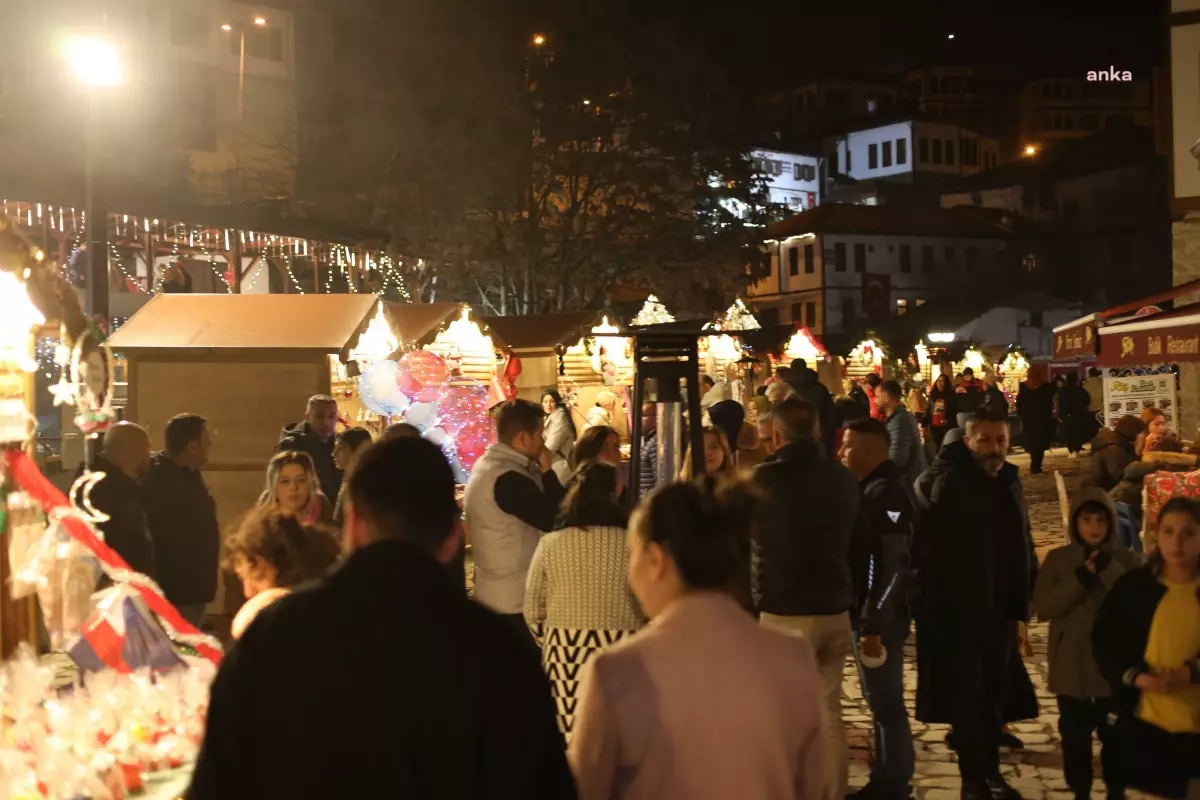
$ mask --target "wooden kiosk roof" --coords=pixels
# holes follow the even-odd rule
[[[158,294],[110,337],[109,346],[115,350],[200,349],[277,349],[310,350],[336,354],[351,345],[374,311],[377,299],[373,294],[294,295],[290,294]]]
[[[584,311],[522,316],[487,317],[482,320],[489,328],[494,340],[512,350],[553,350],[560,345],[573,345],[582,337],[590,334],[592,328],[601,321],[602,311]]]
[[[375,314],[378,300],[374,294],[162,294],[155,296],[109,339],[110,348],[124,352],[176,349],[195,350],[226,350],[241,349],[311,351],[346,356]],[[447,323],[462,313],[462,303],[411,304],[383,303],[384,315],[398,341],[408,346],[426,345]]]

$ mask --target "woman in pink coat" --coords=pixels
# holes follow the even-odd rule
[[[630,586],[652,623],[641,632],[594,657],[585,670],[569,757],[576,776],[581,800],[726,800],[734,798],[819,800],[823,785],[822,690],[813,652],[805,640],[763,629],[727,592],[740,567],[739,534],[750,515],[748,491],[735,483],[718,490],[712,477],[662,487],[649,496],[634,514],[628,533]]]

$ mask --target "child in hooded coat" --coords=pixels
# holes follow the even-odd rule
[[[1120,743],[1117,729],[1113,724],[1112,689],[1102,673],[1093,654],[1092,637],[1094,623],[1104,597],[1120,577],[1140,564],[1137,555],[1123,546],[1117,534],[1118,520],[1114,503],[1100,488],[1083,488],[1074,500],[1070,518],[1070,543],[1047,553],[1034,590],[1034,606],[1039,619],[1050,621],[1048,690],[1058,697],[1065,779],[1077,798],[1090,798],[1093,776],[1092,734],[1097,732],[1102,744],[1101,760],[1108,797],[1122,797],[1124,790]]]

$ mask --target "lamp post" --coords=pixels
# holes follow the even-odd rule
[[[78,36],[67,41],[63,54],[75,78],[86,88],[87,117],[84,152],[85,196],[85,223],[87,236],[88,268],[86,283],[85,311],[90,320],[100,319],[106,329],[110,321],[108,260],[107,213],[105,203],[96,199],[95,162],[100,128],[99,117],[99,96],[103,90],[118,86],[124,81],[124,71],[118,49],[112,42],[98,36]],[[85,460],[90,464],[94,460],[96,440],[92,437],[84,437]]]
[[[236,27],[239,34],[239,72],[238,99],[239,121],[244,118],[244,95],[245,73],[246,37],[246,26],[239,23]],[[266,19],[260,16],[254,18],[253,24],[260,27],[266,26]],[[234,31],[235,27],[232,23],[221,24],[221,30],[228,33]]]

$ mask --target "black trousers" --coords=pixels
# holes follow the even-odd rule
[[[1008,661],[1015,643],[1017,627],[1015,622],[1004,621],[996,624],[985,639],[959,651],[955,671],[955,712],[952,724],[956,739],[960,773],[964,783],[978,783],[1000,775],[1000,735],[1004,722],[1004,704],[1007,693]]]
[[[537,643],[524,618],[523,614],[520,613],[516,614],[502,614],[498,615],[524,640],[527,641],[532,649],[537,650]]]
[[[1077,797],[1090,797],[1093,780],[1093,762],[1092,735],[1096,731],[1102,745],[1101,754],[1102,775],[1109,797],[1121,796],[1125,788],[1122,763],[1122,752],[1120,730],[1116,723],[1111,701],[1107,698],[1081,698],[1058,696],[1057,700],[1060,713],[1059,729],[1062,739],[1064,773],[1067,784]]]

